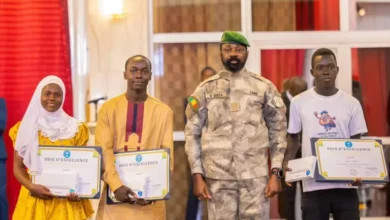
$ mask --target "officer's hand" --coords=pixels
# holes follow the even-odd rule
[[[281,192],[282,188],[280,179],[275,175],[271,175],[270,179],[266,187],[265,192],[265,196],[268,198],[272,197]]]
[[[193,192],[196,197],[200,200],[204,200],[211,199],[211,196],[208,190],[205,182],[201,174],[194,174],[193,178],[194,186],[194,192]]]
[[[124,186],[119,187],[114,193],[116,200],[123,202],[130,202],[132,201],[130,197],[129,198],[129,194],[135,198],[137,198],[137,195],[129,188],[123,185]]]

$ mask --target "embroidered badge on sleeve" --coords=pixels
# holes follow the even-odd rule
[[[188,103],[191,108],[194,112],[198,112],[199,108],[199,101],[197,100],[198,99],[192,96],[191,96],[187,98],[188,102]]]

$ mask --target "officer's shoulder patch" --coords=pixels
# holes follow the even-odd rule
[[[190,96],[187,98],[188,104],[190,107],[194,112],[198,112],[199,110],[199,102],[197,98],[193,96]]]
[[[218,79],[220,78],[219,74],[217,74],[213,76],[200,83],[199,86],[202,86],[207,83]]]
[[[272,84],[273,83],[269,80],[265,78],[258,74],[252,73],[251,71],[250,75],[255,78],[268,84]]]
[[[275,106],[279,108],[283,107],[284,103],[282,98],[278,96],[274,96],[273,100],[272,101]]]

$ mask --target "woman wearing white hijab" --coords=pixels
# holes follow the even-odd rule
[[[16,207],[13,216],[13,220],[82,220],[87,219],[92,216],[93,210],[90,201],[86,199],[81,199],[73,193],[66,198],[56,198],[51,194],[49,189],[44,186],[31,183],[30,175],[35,175],[41,172],[40,162],[38,156],[38,145],[63,146],[85,146],[88,141],[88,130],[85,124],[79,122],[64,112],[62,107],[64,102],[65,92],[65,87],[61,79],[55,76],[49,76],[40,81],[37,87],[21,122],[18,122],[15,126],[11,128],[9,134],[14,143],[14,174],[16,178],[22,185]]]

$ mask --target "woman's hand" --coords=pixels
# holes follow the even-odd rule
[[[81,201],[80,197],[75,193],[71,193],[67,195],[67,199],[70,201],[74,202],[78,202]]]
[[[29,190],[31,195],[32,196],[41,199],[45,200],[49,200],[53,198],[54,196],[47,187],[46,187],[42,185],[36,184],[32,184]]]

